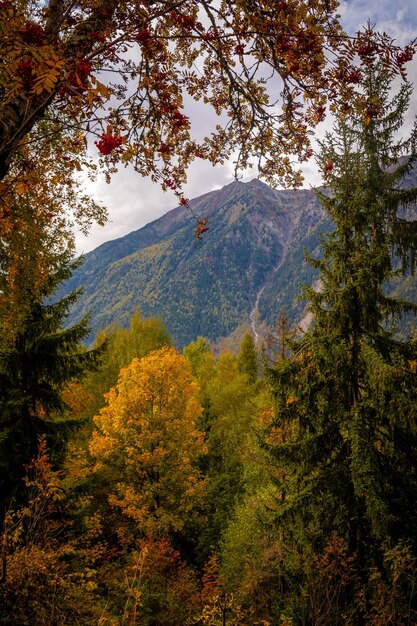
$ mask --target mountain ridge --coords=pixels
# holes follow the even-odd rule
[[[263,330],[272,329],[279,311],[285,306],[292,322],[300,322],[305,315],[305,304],[299,300],[300,284],[313,284],[318,274],[305,260],[305,251],[316,256],[320,254],[320,234],[331,230],[331,223],[313,190],[274,190],[258,179],[246,183],[235,181],[218,190],[208,192],[190,201],[192,212],[201,218],[208,217],[209,229],[201,241],[194,237],[194,217],[186,206],[180,206],[172,209],[156,220],[125,236],[105,243],[85,255],[85,261],[64,287],[65,291],[84,286],[84,293],[71,313],[68,323],[75,322],[91,310],[92,335],[105,326],[114,323],[126,325],[136,309],[145,317],[161,317],[179,349],[201,335],[214,344],[228,337],[240,335],[249,327],[256,337]]]

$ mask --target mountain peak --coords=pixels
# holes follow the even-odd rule
[[[259,179],[258,178],[254,178],[243,184],[247,184],[248,186],[263,189],[267,189],[270,191],[271,189],[268,185]]]
[[[298,249],[301,262],[306,236],[317,227],[323,214],[317,209],[313,216],[310,208],[318,204],[313,193],[300,194],[273,190],[266,184],[255,178],[247,182],[234,181],[220,189],[209,192],[189,201],[194,214],[209,219],[209,230],[201,241],[195,238],[193,219],[186,207],[180,206],[140,229],[100,247],[85,255],[84,265],[76,271],[65,289],[69,290],[84,284],[84,292],[69,320],[71,324],[90,310],[93,333],[113,322],[127,325],[133,313],[139,309],[144,317],[161,316],[177,346],[181,347],[201,335],[214,342],[250,325],[255,304],[262,319],[274,318],[285,302],[264,302],[261,296],[290,251]],[[285,285],[280,285],[280,299],[286,294]]]

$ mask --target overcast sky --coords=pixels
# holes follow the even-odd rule
[[[120,237],[143,226],[173,208],[176,203],[172,192],[163,192],[159,186],[142,177],[131,169],[123,169],[113,177],[110,184],[106,184],[103,179],[89,185],[88,190],[96,199],[105,204],[109,212],[109,220],[104,227],[93,226],[88,237],[76,234],[78,252],[87,252],[106,241]],[[340,9],[343,25],[352,34],[366,24],[369,18],[378,30],[386,32],[401,44],[405,43],[417,36],[417,0],[342,0]],[[221,187],[233,181],[233,165],[215,166],[200,161],[191,166],[187,185],[184,190],[186,197],[192,198]],[[304,169],[306,187],[319,184],[320,180],[315,170],[314,163],[310,161]],[[408,66],[409,79],[417,83],[417,60]],[[410,120],[417,112],[417,92],[411,101]],[[251,172],[241,180],[251,180],[256,174]],[[204,113],[198,116],[204,123]]]

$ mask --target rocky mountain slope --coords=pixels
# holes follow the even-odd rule
[[[92,335],[110,323],[127,324],[134,311],[139,309],[143,316],[160,316],[179,348],[201,335],[214,342],[251,328],[256,338],[273,325],[281,308],[285,307],[292,320],[299,323],[305,317],[305,302],[299,301],[300,284],[313,284],[318,276],[305,259],[305,251],[319,255],[319,234],[332,228],[314,192],[307,190],[273,190],[257,179],[248,183],[236,182],[192,200],[190,204],[199,217],[208,217],[210,228],[201,241],[194,236],[194,220],[185,207],[177,207],[159,219],[124,237],[104,244],[86,255],[84,264],[65,286],[65,291],[82,285],[85,291],[72,313],[69,324],[91,310]]]
[[[194,222],[186,207],[177,207],[159,219],[124,237],[104,244],[86,255],[84,263],[65,286],[65,291],[83,285],[84,292],[72,313],[69,324],[91,310],[92,333],[113,322],[126,324],[135,309],[139,309],[144,316],[161,316],[178,346],[182,346],[201,334],[214,342],[241,328],[262,328],[262,319],[270,324],[285,304],[294,318],[302,313],[302,305],[296,302],[298,280],[310,279],[311,269],[304,264],[304,247],[311,249],[317,246],[317,234],[324,226],[324,214],[313,192],[307,190],[287,191],[273,190],[256,179],[248,183],[235,182],[219,190],[211,192],[191,201],[192,208],[201,217],[208,216],[210,228],[201,241],[194,236]],[[274,302],[269,300],[274,292]]]

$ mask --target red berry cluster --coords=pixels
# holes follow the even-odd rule
[[[152,37],[150,32],[148,28],[146,27],[145,27],[138,31],[138,32],[135,36],[136,41],[140,44],[144,46],[146,46],[150,41]]]
[[[88,88],[88,79],[92,70],[92,64],[86,59],[80,59],[75,65],[74,69],[68,73],[66,83],[60,87],[60,95],[66,95],[73,96],[76,94],[82,95]]]
[[[357,84],[361,81],[363,76],[361,70],[358,68],[350,68],[352,69],[348,70],[345,76],[345,79],[347,83]]]
[[[374,44],[369,42],[365,42],[359,45],[357,50],[358,54],[363,61],[369,61],[373,59],[375,55],[377,50]]]
[[[323,169],[324,173],[325,174],[326,174],[332,171],[334,166],[333,162],[330,160],[328,160],[325,164]]]
[[[357,67],[347,65],[342,63],[337,70],[336,75],[337,79],[343,84],[356,84],[360,83],[363,77],[362,71]],[[337,95],[336,91],[335,98]]]
[[[145,26],[137,32],[134,38],[140,45],[144,49],[148,49],[152,51],[152,53],[162,52],[164,49],[164,45],[159,39],[152,35],[147,26]]]
[[[314,33],[309,31],[309,32],[300,36],[296,44],[296,48],[303,54],[312,58],[316,55],[320,54],[321,50],[322,50],[321,45]]]
[[[121,146],[123,142],[123,138],[118,135],[114,135],[110,132],[101,135],[100,140],[95,142],[95,144],[101,154],[105,156],[110,154],[116,150],[119,155],[122,151]]]
[[[243,44],[237,44],[234,49],[235,54],[239,55],[239,56],[243,55],[243,54],[245,50],[245,45]]]
[[[174,183],[176,182],[171,179],[164,179],[164,182],[165,186],[173,190],[175,190],[177,189],[177,185]]]
[[[87,80],[91,73],[92,69],[92,64],[86,59],[82,59],[76,64],[74,72],[83,86],[86,86]]]
[[[192,30],[196,25],[196,23],[193,17],[184,15],[175,11],[170,14],[171,19],[179,26],[188,31]]]
[[[324,106],[319,106],[318,108],[317,106],[316,113],[318,122],[320,122],[324,120],[325,118],[326,107]]]
[[[204,34],[202,38],[205,42],[209,42],[218,40],[219,39],[219,35],[218,31],[214,30],[215,29],[210,29]]]
[[[172,95],[167,81],[168,75],[166,72],[159,72],[157,76],[157,81],[155,85],[155,89],[157,92],[160,99],[160,113],[172,121],[174,129],[179,129],[189,125],[189,120],[185,115],[180,112],[176,103],[172,102]]]
[[[170,146],[169,146],[166,144],[162,143],[158,149],[158,152],[162,154],[168,154],[171,150]]]
[[[20,60],[17,68],[17,72],[20,77],[22,81],[24,91],[27,93],[31,91],[33,84],[33,68],[32,63],[30,58],[25,57]]]
[[[173,123],[174,128],[178,129],[184,127],[184,126],[188,126],[189,122],[188,118],[181,113],[178,109],[174,109],[172,113]]]
[[[169,102],[160,107],[161,114],[166,115],[168,119],[172,120],[172,125],[174,129],[178,129],[189,126],[189,119],[178,110],[175,105]],[[163,100],[162,96],[160,100]]]
[[[38,24],[31,22],[27,22],[21,31],[21,36],[24,43],[28,45],[35,45],[39,46],[43,44],[45,40],[45,33],[42,27]]]

